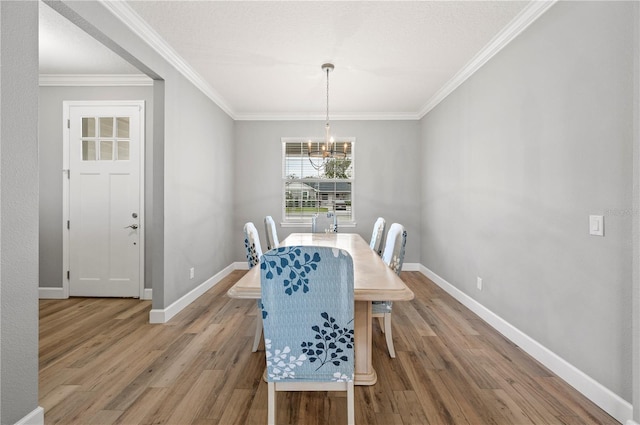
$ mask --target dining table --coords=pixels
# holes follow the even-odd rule
[[[393,270],[384,263],[380,257],[358,233],[292,233],[280,242],[280,246],[324,246],[342,249],[346,250],[352,257],[354,269],[354,355],[355,359],[354,372],[354,385],[372,385],[376,383],[377,376],[372,364],[372,314],[371,305],[372,301],[407,301],[414,298],[414,294]],[[261,299],[260,267],[253,267],[228,290],[227,295],[232,298],[247,299]]]

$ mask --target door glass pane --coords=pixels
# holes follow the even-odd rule
[[[117,137],[120,138],[129,138],[129,117],[119,117],[115,120],[117,120]]]
[[[91,117],[84,117],[86,118],[82,118],[82,137],[95,137],[95,118]]]
[[[100,159],[103,160],[113,160],[113,141],[107,141],[103,140],[101,141],[100,142]]]
[[[96,155],[95,142],[92,140],[83,140],[82,143],[82,159],[85,161],[95,161],[96,159]]]
[[[113,137],[114,134],[113,129],[114,122],[112,117],[101,117],[100,119],[99,117],[100,125],[100,136],[103,137]]]
[[[130,159],[129,148],[129,141],[118,141],[117,144],[118,150],[117,155],[117,159],[120,160],[128,160]]]

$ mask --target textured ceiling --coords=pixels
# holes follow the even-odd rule
[[[325,107],[326,83],[320,64],[331,61],[337,67],[330,75],[330,108],[332,116],[409,116],[418,114],[429,100],[466,65],[528,5],[529,1],[360,1],[292,1],[150,1],[126,1],[128,6],[186,61],[218,95],[232,115],[241,117],[262,116],[301,117],[322,115]],[[71,73],[53,60],[41,58],[42,73]],[[76,63],[80,73],[90,73],[109,68],[99,65],[102,58],[92,58],[89,64]],[[95,53],[90,49],[83,54]],[[122,69],[119,73],[132,72]]]

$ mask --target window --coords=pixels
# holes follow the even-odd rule
[[[129,147],[130,142],[129,129],[129,117],[82,117],[82,161],[99,161],[130,160]]]
[[[339,225],[354,224],[355,218],[352,201],[354,182],[354,138],[341,138],[336,141],[333,146],[335,150],[343,154],[345,158],[338,158],[324,159],[320,156],[313,156],[313,152],[322,152],[323,140],[318,139],[282,138],[283,158],[282,176],[283,186],[283,215],[285,224],[310,224],[312,215],[316,213],[332,211],[336,214]]]

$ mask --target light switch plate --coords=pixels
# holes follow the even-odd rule
[[[604,236],[604,217],[601,215],[589,215],[589,234],[597,236]]]

